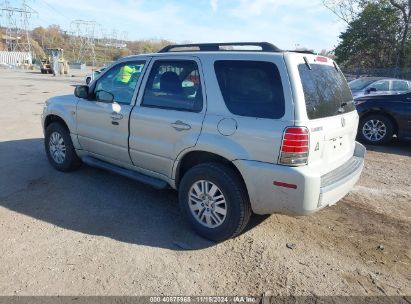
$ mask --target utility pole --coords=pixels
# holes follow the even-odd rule
[[[81,62],[85,62],[88,60],[92,61],[93,68],[95,66],[96,62],[95,46],[96,40],[96,30],[98,25],[95,21],[73,20],[70,25],[72,37],[72,42],[74,46],[74,57],[76,61]]]
[[[38,13],[28,5],[26,0],[21,1],[21,7],[16,7],[12,6],[8,0],[4,0],[0,6],[1,20],[0,24],[2,24],[6,29],[6,47],[8,51],[15,52],[27,52],[31,54],[29,55],[34,55],[29,33],[29,22],[32,15]]]
[[[128,45],[126,45],[128,38],[128,33],[127,31],[123,31],[121,34],[120,48],[124,48]]]

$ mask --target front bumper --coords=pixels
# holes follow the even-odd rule
[[[334,170],[322,176],[317,172],[307,166],[301,167],[290,167],[253,161],[242,160],[238,160],[234,162],[237,167],[240,171],[244,179],[249,195],[254,214],[265,214],[280,213],[298,215],[304,215],[312,213],[326,206],[332,205],[344,197],[353,187],[360,177],[362,171],[364,166],[364,159],[366,150],[364,146],[356,142],[355,150],[353,155],[346,163]],[[273,184],[275,181],[296,186],[296,188],[290,188],[280,187]]]

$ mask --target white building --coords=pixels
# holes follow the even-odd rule
[[[7,64],[13,66],[20,66],[24,64],[31,64],[32,62],[32,57],[30,53],[26,52],[18,52],[0,51],[0,63]]]

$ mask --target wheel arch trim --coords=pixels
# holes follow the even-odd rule
[[[177,190],[179,185],[179,184],[184,174],[181,174],[181,170],[185,170],[181,167],[185,159],[191,155],[195,155],[197,156],[204,155],[208,155],[209,157],[207,160],[201,159],[196,163],[194,165],[207,162],[219,162],[224,163],[232,167],[239,175],[239,177],[243,180],[245,187],[246,185],[245,180],[241,173],[241,172],[237,166],[234,161],[235,159],[229,154],[224,154],[216,153],[216,151],[212,151],[209,149],[189,149],[181,153],[174,163],[173,167],[172,178],[175,181],[174,185]]]
[[[81,146],[78,140],[77,134],[74,132],[76,124],[75,119],[73,118],[67,120],[61,112],[51,111],[50,111],[44,116],[43,123],[43,129],[45,133],[45,131],[48,125],[49,125],[53,122],[59,122],[63,124],[67,129],[69,132],[73,145],[75,149],[81,149]]]

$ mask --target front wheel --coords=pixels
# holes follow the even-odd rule
[[[55,169],[65,172],[73,170],[80,166],[81,162],[76,153],[73,145],[71,139],[69,132],[62,124],[57,122],[53,122],[46,128],[45,135],[45,148],[48,160]]]
[[[196,166],[190,169],[183,177],[179,188],[179,200],[181,209],[195,231],[200,235],[208,239],[215,241],[222,241],[236,236],[241,233],[246,226],[251,216],[251,208],[247,192],[243,181],[233,169],[226,165],[217,163],[204,163]]]
[[[369,144],[375,145],[379,145],[386,144],[391,141],[394,132],[394,128],[391,120],[380,114],[372,115],[366,117],[362,119],[359,125],[359,137],[362,142]]]

